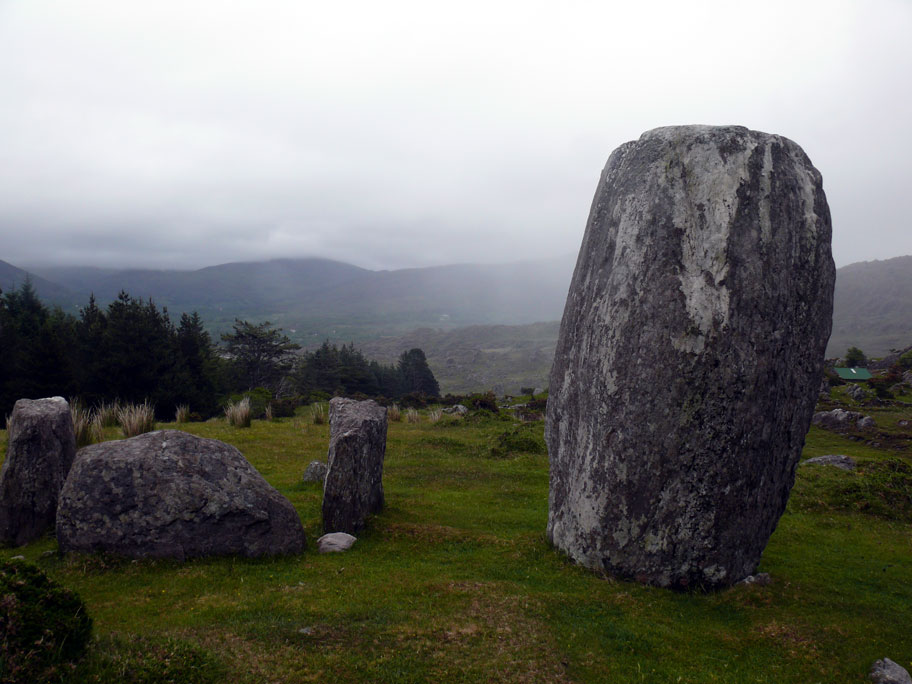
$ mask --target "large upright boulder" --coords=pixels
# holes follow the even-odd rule
[[[387,410],[371,400],[359,401],[335,397],[330,403],[330,440],[327,472],[325,477],[322,507],[324,533],[341,532],[352,534],[364,528],[367,516],[380,512],[384,505],[382,479],[387,430]]]
[[[787,139],[738,127],[683,126],[654,129],[612,153],[599,181],[564,312],[551,378],[545,429],[551,460],[548,539],[582,565],[659,586],[724,587],[752,574],[786,504],[817,395],[830,328],[835,271],[830,249],[831,223],[820,175],[799,146]]]
[[[60,497],[57,526],[58,541],[61,551],[103,551],[130,557],[169,557],[178,558],[215,555],[257,556],[296,553],[305,549],[305,534],[299,518],[291,503],[263,479],[235,447],[213,439],[206,439],[175,430],[162,430],[127,439],[93,445],[80,449]]]
[[[76,440],[68,403],[60,397],[35,400],[21,399],[16,402],[9,422],[7,454],[0,474],[0,544],[23,545],[54,528],[59,494],[76,455]]]

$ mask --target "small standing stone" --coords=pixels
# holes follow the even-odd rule
[[[327,471],[327,465],[319,461],[312,461],[307,467],[304,472],[303,477],[303,482],[324,482]]]
[[[76,455],[76,440],[68,403],[60,397],[35,400],[22,399],[16,402],[10,419],[7,454],[0,475],[0,544],[22,545],[35,539],[55,527],[58,497]]]
[[[325,479],[322,512],[324,532],[357,532],[363,528],[369,515],[380,512],[384,505],[382,479],[387,430],[387,410],[371,400],[359,401],[335,397],[330,403],[330,439],[327,474]]]
[[[352,535],[342,532],[323,534],[317,541],[318,553],[343,552],[349,550],[358,539]]]

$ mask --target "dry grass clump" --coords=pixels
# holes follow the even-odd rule
[[[101,428],[115,427],[119,425],[119,413],[122,408],[119,401],[115,401],[109,403],[105,401],[96,407],[95,412],[96,420]]]
[[[128,438],[153,431],[155,428],[155,420],[154,407],[146,400],[141,404],[125,404],[118,406],[117,413],[117,417],[120,424],[123,435]]]
[[[189,417],[190,413],[189,406],[185,404],[181,404],[176,407],[175,416],[175,422],[179,424],[185,423],[189,422]]]
[[[11,414],[7,414],[5,418],[4,428],[5,430],[9,430],[9,426],[11,418]]]
[[[86,407],[77,399],[70,399],[69,405],[76,441],[77,449],[103,440],[103,429],[99,420],[96,412]]]
[[[327,418],[325,408],[322,403],[316,403],[311,406],[311,415],[313,424],[318,425],[324,424],[327,422]]]
[[[413,408],[408,408],[406,414],[408,424],[409,423],[418,423],[420,419],[420,416],[417,410]]]
[[[249,397],[246,396],[236,403],[229,401],[224,410],[229,424],[236,427],[243,428],[249,428],[251,424],[251,409]]]
[[[267,404],[265,411],[265,420],[270,421],[274,420],[274,414],[272,404]]]
[[[440,420],[443,414],[441,408],[437,407],[429,410],[428,414],[428,418],[431,423],[435,423]]]
[[[402,421],[402,412],[400,407],[397,403],[387,408],[387,416],[389,421],[398,422]]]

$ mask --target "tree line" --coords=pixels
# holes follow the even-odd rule
[[[439,388],[420,348],[403,352],[397,364],[388,366],[367,360],[353,345],[339,347],[325,343],[315,351],[299,353],[300,348],[269,323],[253,324],[238,319],[230,332],[221,336],[222,347],[215,344],[197,313],[183,313],[175,326],[165,308],[158,308],[152,300],[139,300],[124,292],[106,307],[99,307],[93,296],[77,316],[43,305],[28,280],[16,290],[0,293],[0,416],[9,414],[16,399],[54,396],[77,397],[90,406],[117,400],[131,402],[151,401],[160,419],[172,417],[176,406],[185,405],[205,418],[220,412],[227,395],[265,387],[272,396],[361,395],[396,399],[410,393],[438,396]]]

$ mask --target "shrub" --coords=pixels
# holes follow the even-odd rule
[[[310,392],[309,391],[308,400],[311,403],[322,402],[330,400],[332,398],[330,394],[326,392],[319,390],[314,390]]]
[[[153,431],[155,428],[155,415],[154,408],[147,400],[140,404],[127,404],[121,405],[118,409],[118,421],[120,424],[123,435],[128,438]]]
[[[394,404],[387,409],[388,421],[399,422],[402,420],[402,414],[400,406],[398,404]]]
[[[273,418],[292,417],[295,415],[295,410],[299,402],[296,397],[287,397],[280,399],[275,399],[270,402],[268,406],[271,412]]]
[[[90,637],[92,623],[79,596],[51,580],[36,566],[20,561],[8,561],[0,565],[0,682],[53,681],[66,681],[66,672],[72,670],[71,664],[82,656]]]
[[[406,412],[407,420],[408,423],[418,423],[420,419],[419,413],[416,409],[412,408],[408,408]]]
[[[438,401],[427,394],[415,392],[406,393],[400,400],[400,404],[404,407],[417,409],[426,407],[430,403]]]
[[[228,423],[233,426],[241,428],[249,428],[251,424],[251,403],[249,397],[245,396],[236,402],[229,401],[224,410]]]
[[[311,406],[311,415],[313,424],[318,425],[326,424],[327,420],[325,405],[321,403],[316,403]]]
[[[468,399],[469,407],[478,410],[490,411],[496,414],[499,410],[496,401],[496,395],[491,391],[481,394],[473,394]]]
[[[910,350],[901,355],[898,362],[902,369],[912,369],[912,348]]]
[[[505,458],[514,453],[524,453],[541,454],[547,451],[542,435],[535,429],[529,426],[518,425],[498,435],[495,439],[490,449],[490,455],[494,458]]]
[[[189,406],[185,404],[181,404],[176,407],[175,416],[175,422],[179,424],[185,423],[189,422],[190,413]]]
[[[203,418],[201,414],[197,412],[191,412],[188,417],[188,422],[203,422]]]
[[[103,430],[94,411],[88,409],[77,399],[71,399],[69,403],[70,410],[76,441],[77,449],[103,440]]]

